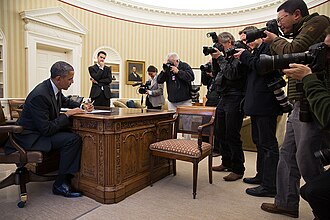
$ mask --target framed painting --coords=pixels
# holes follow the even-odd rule
[[[126,62],[126,84],[130,85],[134,84],[138,82],[144,83],[145,81],[145,63],[144,61],[140,61],[128,60]]]

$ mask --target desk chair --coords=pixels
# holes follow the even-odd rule
[[[10,174],[10,175],[0,182],[0,189],[4,188],[11,185],[20,185],[20,200],[17,205],[19,208],[23,208],[25,206],[27,199],[26,183],[31,182],[38,182],[54,180],[56,176],[39,176],[29,171],[25,166],[29,163],[41,163],[43,160],[43,153],[39,151],[27,151],[21,146],[17,144],[13,138],[13,134],[17,134],[23,132],[23,127],[15,125],[6,125],[5,117],[2,108],[0,108],[0,164],[11,164],[15,163],[17,167],[16,171]],[[17,151],[8,155],[5,154],[4,146],[8,138],[12,145]]]
[[[208,161],[209,183],[212,184],[212,160],[213,138],[213,132],[215,113],[215,107],[187,106],[178,106],[175,117],[170,120],[159,122],[157,125],[157,142],[150,145],[149,148],[151,152],[151,171],[150,184],[152,187],[153,181],[152,177],[153,175],[154,157],[160,157],[167,158],[172,161],[173,169],[173,175],[176,176],[176,159],[193,163],[193,198],[196,198],[197,179],[198,169],[198,163],[206,157],[208,157]],[[159,138],[162,132],[161,125],[169,122],[174,123],[174,130],[171,139],[164,140],[160,141]],[[177,134],[179,133],[198,135],[198,140],[193,140],[177,139]],[[209,136],[209,143],[202,142],[202,136]]]
[[[13,119],[17,120],[19,117],[19,112],[16,110],[24,108],[23,107],[23,105],[25,101],[25,99],[11,99],[13,100],[8,100],[9,109],[10,115],[10,120],[15,120]]]

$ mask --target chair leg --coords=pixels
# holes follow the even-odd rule
[[[154,161],[154,157],[155,156],[151,155],[150,162],[150,187],[154,186],[153,185],[153,171]]]
[[[176,160],[174,159],[172,159],[173,169],[173,175],[176,176]]]
[[[20,208],[23,208],[25,205],[27,200],[27,196],[26,183],[29,182],[28,171],[25,167],[21,167],[23,168],[18,168],[16,171],[16,175],[18,176],[20,188],[20,200],[18,204],[16,205]]]
[[[209,183],[212,184],[213,183],[212,172],[212,159],[213,161],[212,153],[211,153],[208,158],[208,165],[209,179]]]
[[[198,161],[194,161],[193,164],[193,199],[197,198],[196,197],[197,182],[198,170]]]

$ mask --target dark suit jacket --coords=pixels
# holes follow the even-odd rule
[[[134,73],[130,73],[128,79],[128,81],[142,81],[142,79],[136,72],[137,76],[134,75]]]
[[[68,117],[64,114],[59,114],[61,107],[75,108],[80,106],[80,104],[67,98],[61,93],[61,96],[59,97],[60,103],[58,104],[49,78],[38,85],[30,92],[25,101],[22,113],[16,124],[23,126],[24,130],[21,134],[15,135],[15,140],[27,150],[38,150],[46,152],[51,151],[51,141],[50,137],[60,131],[67,128],[70,122]],[[6,148],[6,153],[14,152],[7,141]]]
[[[97,64],[93,65],[88,68],[90,76],[99,83],[97,84],[93,83],[92,86],[90,93],[90,97],[94,99],[101,95],[102,89],[102,85],[103,87],[104,96],[109,99],[111,98],[110,84],[112,81],[112,76],[111,67],[105,66],[104,66],[103,70],[99,68]]]
[[[267,86],[266,77],[272,77],[273,74],[278,74],[277,70],[262,76],[259,74],[260,68],[260,54],[270,54],[270,50],[268,44],[262,43],[257,50],[253,54],[246,50],[241,54],[240,58],[241,62],[249,67],[249,70],[247,74],[247,83],[245,99],[244,108],[244,113],[248,115],[276,115],[280,114],[281,110],[280,106],[278,102],[275,97],[274,93]]]

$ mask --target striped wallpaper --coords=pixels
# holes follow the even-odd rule
[[[202,54],[202,46],[212,44],[211,39],[206,38],[206,33],[212,31],[220,32],[225,31],[231,32],[236,37],[238,37],[238,31],[242,29],[241,27],[210,29],[186,29],[161,27],[134,23],[120,20],[101,15],[68,5],[56,0],[0,0],[0,27],[4,34],[7,41],[7,97],[25,97],[27,89],[26,63],[26,57],[24,45],[24,22],[20,17],[19,13],[23,11],[27,10],[51,7],[62,7],[80,22],[88,31],[83,40],[83,45],[81,65],[81,86],[82,96],[89,96],[90,84],[87,67],[92,64],[92,55],[96,49],[103,46],[107,47],[111,47],[118,51],[123,61],[123,69],[125,72],[125,60],[138,60],[145,61],[146,68],[151,63],[160,69],[163,62],[168,52],[174,51],[178,53],[182,61],[189,63],[193,67],[198,67],[209,59]],[[122,97],[140,98],[132,87],[123,83],[123,90]],[[317,12],[330,16],[330,5],[329,1],[321,5],[310,10],[312,12]],[[206,91],[204,87],[201,95],[204,96]],[[264,23],[255,25],[260,27],[264,26]],[[126,80],[122,75],[121,80]],[[276,16],[276,12],[274,12],[274,19]]]

